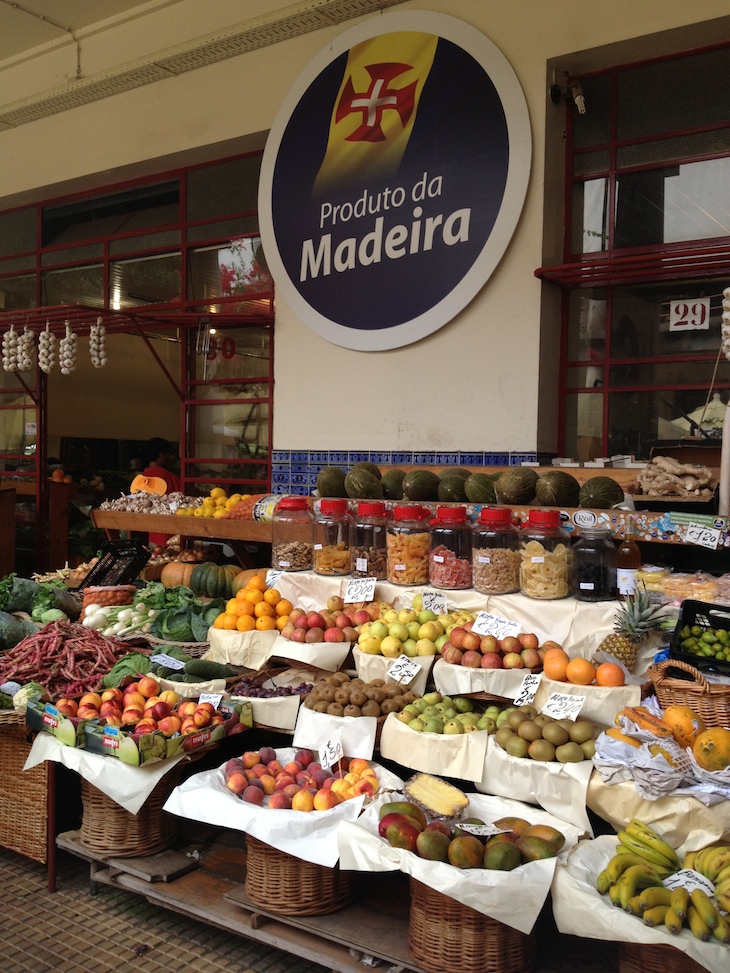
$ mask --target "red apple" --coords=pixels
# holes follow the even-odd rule
[[[306,639],[306,629],[302,627],[295,627],[290,640],[296,643],[305,643]]]
[[[344,635],[342,629],[335,627],[333,628],[329,628],[324,631],[324,642],[337,643],[345,641]]]
[[[441,656],[446,662],[457,665],[460,664],[463,656],[463,651],[448,642],[442,646]]]
[[[525,668],[528,668],[534,671],[538,669],[542,666],[542,661],[536,649],[532,648],[523,648],[520,654]]]
[[[320,628],[324,629],[325,625],[321,613],[314,611],[312,611],[307,614],[306,618],[307,626],[310,628]]]
[[[330,612],[340,611],[344,609],[344,603],[343,599],[339,596],[329,596],[327,603],[327,607]]]
[[[535,633],[520,633],[517,637],[523,649],[529,649],[534,650],[538,649],[539,641]]]
[[[519,653],[521,650],[521,646],[518,639],[514,636],[506,636],[501,640],[500,649],[503,655],[511,653]]]
[[[449,634],[449,641],[454,647],[458,648],[462,647],[464,637],[466,634],[466,629],[461,626],[455,626]]]
[[[475,650],[468,650],[464,652],[461,662],[462,667],[463,666],[475,668],[480,668],[482,657],[481,653]]]
[[[300,615],[293,619],[291,613],[289,617],[294,624],[295,628],[307,629],[309,627],[308,622],[308,616],[304,614]]]
[[[464,635],[462,641],[461,648],[466,651],[480,651],[481,637],[475,633],[468,631]]]
[[[282,637],[287,639],[291,639],[293,633],[296,629],[293,622],[288,622],[283,628],[280,633]]]
[[[503,668],[516,669],[524,668],[523,660],[518,652],[509,652],[503,656]]]
[[[484,654],[499,652],[499,640],[493,635],[486,635],[481,637],[480,646],[480,651]]]
[[[371,621],[371,617],[368,611],[364,609],[360,609],[355,611],[352,617],[352,620],[354,624],[359,626]]]
[[[351,621],[350,616],[345,613],[342,613],[335,616],[335,626],[339,628],[343,629],[351,625]]]
[[[324,630],[320,627],[310,627],[305,634],[305,643],[319,643],[324,641]]]
[[[503,668],[503,658],[499,652],[490,652],[482,655],[481,662],[481,669],[499,669]]]

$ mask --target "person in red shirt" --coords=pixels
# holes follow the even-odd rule
[[[158,477],[164,480],[167,485],[167,493],[180,492],[181,486],[179,477],[169,468],[175,460],[176,452],[172,444],[163,438],[156,437],[149,440],[148,447],[149,464],[143,471],[143,476]],[[159,533],[149,533],[148,538],[150,546],[164,546],[170,535]]]

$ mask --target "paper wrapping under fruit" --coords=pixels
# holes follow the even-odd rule
[[[483,693],[512,700],[518,693],[525,675],[525,669],[478,669],[449,663],[439,657],[433,668],[433,679],[438,691],[449,696]]]
[[[616,714],[626,706],[638,706],[641,702],[641,688],[639,684],[616,687],[602,687],[594,685],[584,686],[549,679],[543,673],[533,704],[539,711],[543,709],[551,693],[558,693],[586,697],[580,711],[580,717],[607,726],[613,726]]]
[[[627,821],[635,817],[653,827],[675,848],[684,852],[697,850],[730,834],[730,801],[720,800],[709,807],[698,798],[685,794],[672,794],[652,801],[644,799],[636,792],[633,780],[608,784],[603,781],[598,771],[594,771],[588,785],[586,799],[587,807],[617,830],[624,827]]]
[[[504,618],[520,622],[524,632],[535,632],[541,641],[552,639],[561,644],[571,657],[580,655],[589,658],[598,647],[603,637],[612,633],[615,615],[620,605],[618,601],[596,602],[579,602],[574,599],[539,600],[516,594],[486,596],[472,589],[443,591],[449,609],[461,608],[473,611],[486,611]],[[308,610],[320,610],[332,595],[344,595],[349,577],[337,578],[320,576],[310,571],[297,572],[284,572],[277,581],[277,589],[296,606]],[[410,608],[414,597],[425,590],[423,586],[400,586],[378,581],[375,587],[375,599],[393,604],[397,608]]]
[[[399,720],[392,712],[386,719],[382,729],[379,749],[382,757],[414,770],[440,775],[447,770],[450,778],[470,781],[481,779],[484,769],[489,734],[484,730],[458,734],[442,734],[417,732]]]
[[[211,627],[208,633],[209,648],[202,658],[207,661],[214,661],[219,663],[240,666],[256,670],[260,669],[272,654],[271,650],[278,634],[277,632],[260,632],[256,631],[243,633],[222,630]]]
[[[132,814],[137,814],[158,783],[185,755],[179,756],[138,766],[131,766],[116,759],[65,746],[48,733],[38,733],[35,738],[23,769],[30,769],[47,760],[55,761],[76,772],[88,782]]]
[[[340,717],[319,713],[302,706],[299,710],[293,738],[293,746],[317,749],[331,740],[337,740],[341,742],[343,754],[349,757],[360,757],[370,760],[373,754],[377,724],[376,717]]]
[[[728,973],[728,947],[716,941],[700,942],[687,927],[677,935],[672,934],[662,926],[648,927],[639,918],[613,906],[607,896],[601,896],[596,889],[596,877],[613,856],[617,842],[615,836],[605,836],[581,843],[571,852],[565,865],[559,865],[555,873],[552,891],[553,914],[560,933],[585,938],[638,944],[643,946],[656,945],[671,946],[684,952],[699,965],[712,973]],[[673,843],[666,833],[661,832],[663,838]]]
[[[593,831],[586,810],[586,794],[593,767],[592,760],[564,764],[557,761],[538,761],[509,754],[490,735],[484,767],[483,774],[475,783],[477,790],[483,793],[512,798],[531,804],[537,804],[558,819],[592,835]]]
[[[251,704],[254,727],[258,726],[283,730],[293,730],[296,724],[301,699],[299,695],[264,698],[257,697],[235,696],[230,697],[231,702],[246,701]]]
[[[225,693],[226,683],[225,679],[217,679],[192,683],[177,682],[166,679],[155,677],[161,689],[175,691],[180,696],[186,698],[196,698],[202,694],[211,694],[216,695]]]
[[[340,867],[364,871],[402,871],[431,888],[477,911],[524,933],[530,933],[548,895],[558,859],[554,858],[526,863],[509,872],[479,868],[464,870],[443,862],[424,860],[411,851],[391,847],[378,833],[379,807],[390,800],[399,800],[397,795],[379,796],[356,821],[343,823],[339,831]],[[559,855],[564,858],[579,839],[581,831],[545,812],[513,800],[469,793],[469,806],[464,816],[477,817],[489,823],[504,816],[519,816],[535,824],[547,824],[560,830],[566,836],[566,845]]]
[[[353,820],[360,814],[365,798],[361,796],[344,801],[330,810],[306,812],[282,809],[271,809],[244,802],[226,787],[223,766],[191,776],[174,789],[164,806],[164,810],[184,818],[233,830],[242,831],[282,851],[302,860],[329,867],[335,867],[339,856],[337,832],[343,822]],[[376,770],[381,786],[398,789],[404,785],[398,777],[379,765],[371,764]],[[276,749],[276,758],[284,764],[294,759],[296,748]]]
[[[353,656],[358,677],[369,683],[374,679],[379,678],[389,681],[387,673],[394,663],[395,659],[378,655],[368,654],[353,646]],[[435,656],[416,656],[411,660],[421,668],[415,676],[404,688],[412,691],[419,695],[423,695],[426,690],[429,675],[435,660]]]

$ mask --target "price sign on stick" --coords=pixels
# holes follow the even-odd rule
[[[714,886],[712,882],[702,874],[692,869],[682,869],[662,880],[663,884],[668,888],[672,890],[679,887],[686,888],[690,893],[695,889],[700,889],[706,892],[710,898],[714,891]]]
[[[541,679],[541,675],[537,673],[527,673],[524,677],[518,693],[514,698],[514,705],[518,707],[532,703],[539,687]]]
[[[463,822],[459,822],[458,826],[459,830],[477,836],[481,836],[490,837],[497,834],[503,833],[507,833],[505,829],[499,829],[493,824],[475,824]]]
[[[431,590],[424,590],[422,594],[422,609],[431,611],[437,615],[446,613],[447,609],[446,595],[443,592]]]
[[[472,631],[480,636],[485,635],[492,635],[499,639],[509,636],[516,636],[520,630],[521,627],[519,623],[504,618],[487,612],[479,612],[477,615],[472,627]]]
[[[319,761],[323,769],[328,770],[342,759],[343,755],[343,751],[340,738],[335,736],[328,739],[325,743],[319,750]]]
[[[184,668],[185,664],[183,661],[179,660],[164,653],[154,655],[150,659],[151,662],[159,664],[169,668],[179,670]]]
[[[366,577],[364,578],[353,578],[349,579],[346,585],[344,597],[344,602],[349,604],[364,601],[366,602],[374,600],[374,594],[376,581],[376,577]]]
[[[575,720],[578,716],[586,698],[585,696],[555,692],[550,694],[546,703],[541,712],[546,715],[550,716],[557,720],[564,719]]]
[[[272,568],[268,570],[265,579],[267,588],[276,588],[277,585],[284,572],[281,570]]]
[[[211,703],[216,710],[218,708],[222,699],[222,694],[201,693],[199,697],[198,704],[206,702]]]
[[[405,655],[400,655],[387,672],[388,677],[395,682],[406,684],[410,683],[413,679],[420,671],[421,667],[411,658]]]

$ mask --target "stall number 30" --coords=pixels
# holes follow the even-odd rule
[[[690,303],[685,301],[670,301],[670,318],[669,325],[671,331],[694,330],[704,330],[709,329],[710,313],[710,298],[694,300]]]
[[[226,360],[233,359],[236,353],[235,339],[230,336],[226,336],[219,338],[210,336],[206,358],[210,361],[214,360],[219,356]]]

